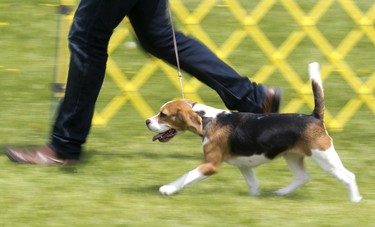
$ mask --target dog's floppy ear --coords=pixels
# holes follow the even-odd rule
[[[183,109],[179,111],[182,118],[182,120],[186,123],[187,127],[191,130],[194,129],[197,134],[202,135],[203,135],[202,128],[202,118],[196,113],[192,110],[191,109],[185,110],[187,109]]]

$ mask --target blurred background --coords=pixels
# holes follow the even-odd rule
[[[367,112],[371,117],[375,112],[374,89],[375,85],[374,62],[370,55],[374,49],[375,33],[373,27],[373,5],[371,1],[356,4],[351,1],[296,1],[171,1],[175,22],[180,30],[202,41],[221,58],[238,70],[240,74],[260,83],[269,84],[282,87],[285,91],[282,112],[310,112],[313,106],[310,84],[308,80],[307,65],[315,60],[320,63],[327,95],[326,123],[331,130],[343,130],[346,124],[360,112]],[[155,112],[163,101],[180,97],[177,73],[174,69],[140,51],[128,21],[125,19],[113,35],[109,51],[111,55],[108,63],[107,82],[97,109],[94,124],[105,125],[128,103],[141,117],[146,118]],[[56,55],[54,93],[56,97],[62,95],[68,67],[68,54],[66,37],[74,11],[75,1],[63,1],[59,9],[58,37]],[[198,102],[205,102],[222,107],[218,96],[187,74],[184,78],[184,89],[188,98]]]
[[[4,155],[0,155],[0,165],[2,169],[0,194],[8,195],[0,205],[3,225],[16,226],[25,223],[59,226],[69,222],[62,214],[72,215],[82,211],[74,221],[77,226],[108,224],[146,225],[161,219],[170,220],[159,224],[165,226],[175,226],[183,219],[186,225],[209,225],[210,221],[235,224],[254,223],[261,227],[280,223],[277,212],[268,211],[273,218],[263,219],[262,215],[252,218],[241,216],[229,220],[213,215],[201,222],[191,221],[184,211],[176,212],[174,217],[162,215],[157,211],[175,209],[181,203],[190,205],[188,209],[191,213],[197,205],[207,212],[223,212],[220,198],[229,200],[235,204],[246,194],[246,187],[238,172],[229,167],[227,171],[235,171],[233,175],[227,174],[188,192],[178,200],[168,201],[166,205],[154,210],[149,208],[166,201],[157,195],[157,186],[166,183],[200,163],[200,140],[189,133],[167,144],[151,143],[152,134],[144,127],[144,120],[157,112],[160,106],[167,101],[181,97],[177,73],[175,69],[143,52],[138,45],[126,17],[113,34],[109,49],[110,55],[106,77],[97,105],[93,128],[86,147],[85,162],[78,169],[69,167],[52,171],[41,168],[29,169],[11,164]],[[342,218],[340,226],[352,226],[359,223],[363,226],[371,226],[366,213],[374,203],[372,183],[375,178],[374,164],[375,66],[375,2],[371,0],[352,1],[348,0],[267,0],[263,1],[233,0],[171,0],[174,21],[177,29],[203,42],[221,58],[232,66],[241,74],[258,83],[277,86],[283,89],[281,112],[299,112],[308,114],[312,111],[313,101],[307,69],[309,63],[316,61],[320,63],[325,91],[326,112],[325,121],[346,167],[355,172],[365,198],[364,205],[355,208],[366,218],[344,215],[353,208],[334,204],[332,218]],[[67,45],[67,35],[78,0],[39,0],[21,1],[1,0],[0,5],[0,124],[1,146],[11,145],[25,147],[46,143],[58,100],[63,96],[67,72],[69,56]],[[346,194],[343,187],[311,165],[312,172],[325,179],[321,182],[312,179],[311,186],[285,203],[293,206],[297,202],[317,208],[309,214],[296,219],[296,226],[309,222],[316,226],[327,224],[327,219],[313,215],[324,211],[325,207],[308,200],[346,201]],[[225,108],[218,95],[183,71],[183,84],[186,98],[220,108]],[[266,167],[259,171],[260,175],[269,176],[270,180],[260,180],[265,186],[265,194],[275,186],[275,169],[286,173],[285,182],[289,179],[285,164],[281,162],[273,165],[272,172]],[[266,201],[249,201],[267,209],[266,205],[282,210],[278,205],[280,198],[266,197]],[[218,205],[215,209],[201,204],[200,196]],[[216,188],[215,184],[219,185],[216,198],[206,198],[206,192]],[[45,202],[52,193],[57,195],[59,206]],[[234,198],[239,195],[230,186],[238,182],[242,190],[240,198]],[[17,192],[21,188],[26,188],[40,197]],[[15,212],[8,211],[21,197],[24,201],[15,207]],[[102,214],[90,219],[98,211],[87,207],[98,206]],[[131,199],[137,205],[127,205],[118,201]],[[68,198],[55,190],[62,192],[70,191],[74,198]],[[140,178],[145,186],[141,189],[127,185],[139,185]],[[326,195],[321,196],[330,186],[340,191],[333,190]],[[291,215],[300,215],[298,208],[291,210]],[[121,218],[130,212],[134,218]],[[22,222],[14,223],[14,218],[20,218]],[[39,218],[43,214],[48,214],[46,218]],[[149,219],[139,218],[147,214]],[[124,178],[128,173],[134,177]],[[37,212],[30,216],[26,212]],[[121,210],[117,215],[111,212]],[[194,190],[203,192],[194,194]],[[107,195],[109,189],[112,197]],[[53,172],[52,176],[45,172]]]

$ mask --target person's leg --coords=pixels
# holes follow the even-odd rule
[[[251,82],[246,77],[242,77],[229,66],[212,53],[208,48],[196,40],[186,36],[180,32],[176,32],[176,37],[181,68],[201,81],[216,91],[222,99],[228,109],[251,112],[264,112],[264,101],[266,97],[267,88]],[[172,28],[166,12],[167,0],[140,0],[129,15],[130,20],[141,44],[144,49],[153,55],[166,61],[176,66],[176,59],[174,49],[172,33]]]
[[[105,0],[81,0],[74,17],[73,23],[69,35],[69,44],[71,55],[68,78],[65,96],[60,106],[53,130],[51,134],[51,141],[50,145],[58,154],[61,158],[78,159],[81,152],[81,145],[85,142],[89,132],[94,111],[95,103],[102,85],[105,73],[107,58],[108,58],[107,49],[109,41],[114,29],[123,19],[138,0],[113,0],[109,1]]]
[[[90,129],[96,101],[103,82],[108,54],[107,53],[108,43],[114,29],[131,9],[138,0],[113,0],[109,1],[105,0],[81,0],[77,10],[75,14],[69,36],[69,45],[71,52],[71,56],[67,83],[65,95],[57,112],[57,117],[51,135],[51,140],[49,144],[26,152],[17,149],[7,148],[7,154],[10,159],[17,162],[25,164],[54,165],[69,164],[74,162],[80,157],[82,145],[86,140]]]

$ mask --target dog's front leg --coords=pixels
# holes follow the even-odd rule
[[[175,181],[169,184],[160,187],[159,192],[164,195],[170,195],[174,194],[182,189],[187,186],[191,185],[200,181],[218,172],[220,168],[222,161],[222,154],[221,150],[214,146],[204,141],[204,163],[200,165],[200,166],[184,175]]]
[[[175,181],[161,187],[160,186],[159,192],[164,195],[170,195],[174,194],[183,188],[190,185],[198,182],[208,177],[201,172],[199,167],[184,175]]]

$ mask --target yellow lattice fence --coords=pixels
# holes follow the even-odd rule
[[[187,34],[195,37],[204,43],[222,59],[236,68],[241,68],[245,64],[250,64],[253,59],[245,59],[250,63],[244,63],[244,59],[240,57],[234,58],[239,51],[249,52],[248,47],[249,43],[256,47],[251,48],[261,60],[254,59],[256,71],[250,72],[251,80],[261,83],[271,83],[282,79],[285,86],[295,94],[283,100],[284,104],[281,112],[297,112],[306,106],[312,110],[313,104],[310,83],[304,70],[307,66],[308,60],[319,60],[322,64],[321,68],[323,80],[339,79],[345,86],[336,89],[346,89],[348,96],[347,100],[342,101],[342,105],[332,114],[329,107],[326,108],[325,120],[329,128],[341,130],[353,116],[363,106],[375,115],[375,101],[374,97],[375,75],[373,60],[361,61],[362,68],[355,68],[351,62],[353,54],[357,49],[374,52],[375,36],[374,22],[375,18],[375,5],[374,1],[326,0],[313,1],[279,0],[248,1],[243,0],[171,0],[172,10],[179,29]],[[141,117],[146,118],[154,114],[157,110],[153,110],[139,90],[159,71],[166,75],[178,95],[179,83],[175,69],[155,58],[144,58],[142,65],[135,72],[125,73],[111,54],[123,44],[125,40],[131,36],[131,27],[126,20],[117,28],[110,42],[109,51],[110,55],[107,66],[107,77],[114,82],[119,90],[118,94],[101,109],[96,112],[94,119],[94,124],[107,124],[112,118],[126,103],[130,103],[139,113]],[[55,87],[55,96],[63,95],[67,72],[68,62],[68,53],[66,37],[73,16],[75,1],[62,0],[59,9],[60,14],[58,54]],[[204,97],[200,96],[198,90],[203,86],[198,80],[184,75],[184,89],[186,93],[186,97],[199,102],[205,102]],[[284,32],[285,36],[274,41],[272,32],[278,23],[278,16],[284,16],[288,17]],[[340,35],[335,36],[335,20],[348,25],[345,32],[336,31]],[[220,45],[213,37],[212,33],[224,33],[228,35],[217,36],[221,41]],[[295,61],[301,58],[294,52],[301,52],[305,60]],[[340,18],[329,17],[339,11]],[[205,25],[212,18],[218,22]],[[304,42],[310,42],[309,48],[304,48]],[[212,16],[213,12],[217,11],[221,14]],[[295,62],[303,64],[296,67]],[[325,24],[333,25],[328,29]],[[280,25],[275,28],[280,29]]]

